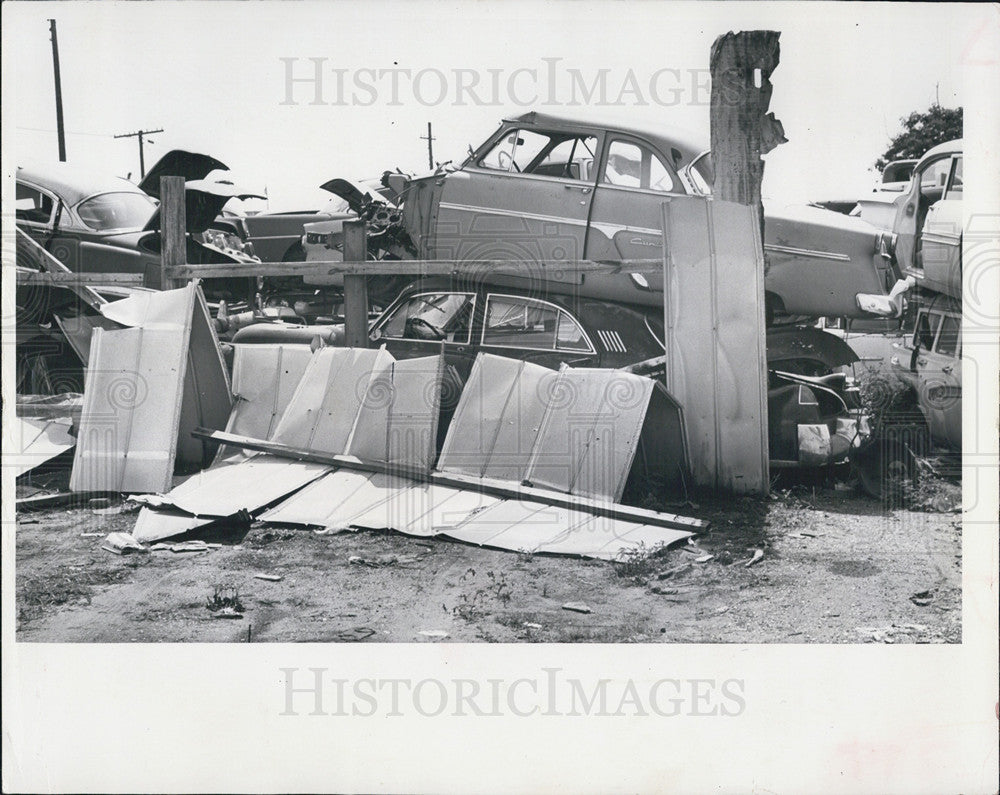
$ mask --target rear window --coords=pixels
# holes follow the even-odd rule
[[[489,295],[487,302],[486,316],[482,340],[482,345],[539,350],[593,351],[591,346],[581,326],[565,311],[551,304],[537,300],[508,296]]]
[[[916,326],[914,331],[913,344],[927,350],[933,349],[934,339],[942,316],[926,312],[922,312],[917,316]]]
[[[157,206],[152,198],[142,193],[122,192],[113,192],[94,196],[82,202],[77,209],[77,213],[85,225],[94,230],[99,231],[115,229],[142,229],[152,216]]]
[[[946,315],[942,317],[941,326],[937,342],[936,352],[947,355],[952,356],[957,354],[960,335],[960,319],[951,315]]]

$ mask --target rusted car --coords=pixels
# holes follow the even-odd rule
[[[659,257],[662,250],[662,203],[676,195],[710,196],[714,179],[711,155],[700,141],[665,128],[637,128],[532,112],[505,120],[458,168],[412,179],[403,201],[404,224],[422,259],[514,259],[552,262],[580,259],[614,262]],[[788,315],[870,317],[858,304],[858,294],[885,295],[900,277],[879,238],[881,233],[859,219],[811,206],[782,208],[765,201],[764,249],[768,264],[765,286],[768,318],[783,312]],[[615,300],[652,305],[663,304],[662,278],[654,275],[641,278],[593,276],[572,287]]]
[[[430,277],[409,286],[370,326],[371,345],[384,345],[396,358],[412,358],[445,352],[446,380],[441,436],[477,355],[483,352],[529,361],[555,369],[564,363],[577,367],[623,368],[642,374],[662,377],[664,358],[662,309],[547,291],[542,286],[516,287],[513,279],[501,283]],[[769,440],[773,467],[819,466],[846,461],[861,439],[856,393],[849,378],[834,370],[858,358],[842,340],[817,329],[786,326],[770,328],[767,334],[769,379]],[[272,323],[243,327],[233,336],[232,344],[344,344],[343,325],[307,326]]]
[[[238,237],[212,227],[223,206],[232,198],[249,196],[226,182],[205,180],[208,173],[226,166],[210,156],[173,150],[158,161],[140,184],[62,163],[18,167],[16,181],[16,225],[74,272],[144,273],[147,286],[159,287],[160,247],[159,176],[182,176],[186,178],[187,262],[198,264],[257,262]],[[216,282],[210,289],[227,291],[235,285]]]

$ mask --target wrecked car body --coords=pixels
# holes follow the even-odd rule
[[[710,196],[714,179],[710,153],[694,139],[662,129],[644,130],[531,112],[505,121],[459,168],[416,178],[410,183],[403,202],[404,223],[422,259],[512,259],[553,262],[582,259],[611,262],[660,257],[662,250],[661,205],[673,195]],[[893,265],[883,254],[878,231],[858,219],[815,207],[776,208],[769,202],[765,208],[764,248],[768,266],[765,281],[768,316],[783,313],[790,315],[868,317],[857,301],[858,294],[887,294],[899,277]],[[616,300],[650,305],[663,304],[662,277],[593,276],[573,287]]]
[[[226,182],[205,180],[209,173],[226,166],[209,156],[173,150],[158,161],[139,185],[118,178],[83,170],[64,163],[18,167],[16,186],[16,225],[73,272],[143,273],[147,287],[160,287],[159,176],[182,176],[186,178],[187,262],[195,264],[257,262],[256,258],[247,253],[240,238],[211,227],[224,206],[231,198],[250,196]],[[245,279],[239,284],[218,281],[210,286],[213,292],[231,292],[246,297]]]

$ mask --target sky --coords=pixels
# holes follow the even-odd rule
[[[4,129],[18,161],[57,159],[52,60],[47,18],[57,19],[68,161],[121,176],[139,177],[138,141],[112,136],[141,129],[163,128],[146,146],[146,166],[174,147],[209,153],[228,164],[242,187],[267,193],[271,211],[316,208],[324,201],[318,185],[332,177],[369,178],[395,167],[412,173],[427,170],[427,122],[433,125],[435,161],[461,160],[468,146],[481,144],[503,117],[538,110],[685,128],[709,141],[708,70],[712,40],[730,30],[765,28],[781,31],[781,60],[773,75],[772,109],[790,141],[766,156],[764,195],[782,201],[854,197],[871,190],[877,176],[872,165],[900,129],[900,117],[938,102],[947,107],[961,105],[968,90],[961,64],[995,42],[997,7],[923,4],[552,2],[267,3],[263,2],[3,3]]]

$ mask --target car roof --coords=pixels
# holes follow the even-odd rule
[[[943,154],[952,153],[961,153],[963,150],[963,139],[955,139],[940,144],[930,149],[920,158],[920,162],[915,170],[919,170],[919,164]]]
[[[602,118],[596,114],[551,114],[532,111],[519,116],[506,118],[505,122],[544,127],[586,127],[613,132],[636,135],[648,140],[665,153],[675,148],[680,155],[675,166],[684,167],[709,148],[707,142],[689,131],[667,125],[659,126],[629,124],[613,118]]]
[[[97,171],[83,168],[65,163],[53,163],[37,164],[33,163],[17,168],[17,180],[24,180],[53,192],[71,206],[75,205],[84,199],[95,194],[111,192],[124,192],[146,194],[134,184],[126,180]]]

